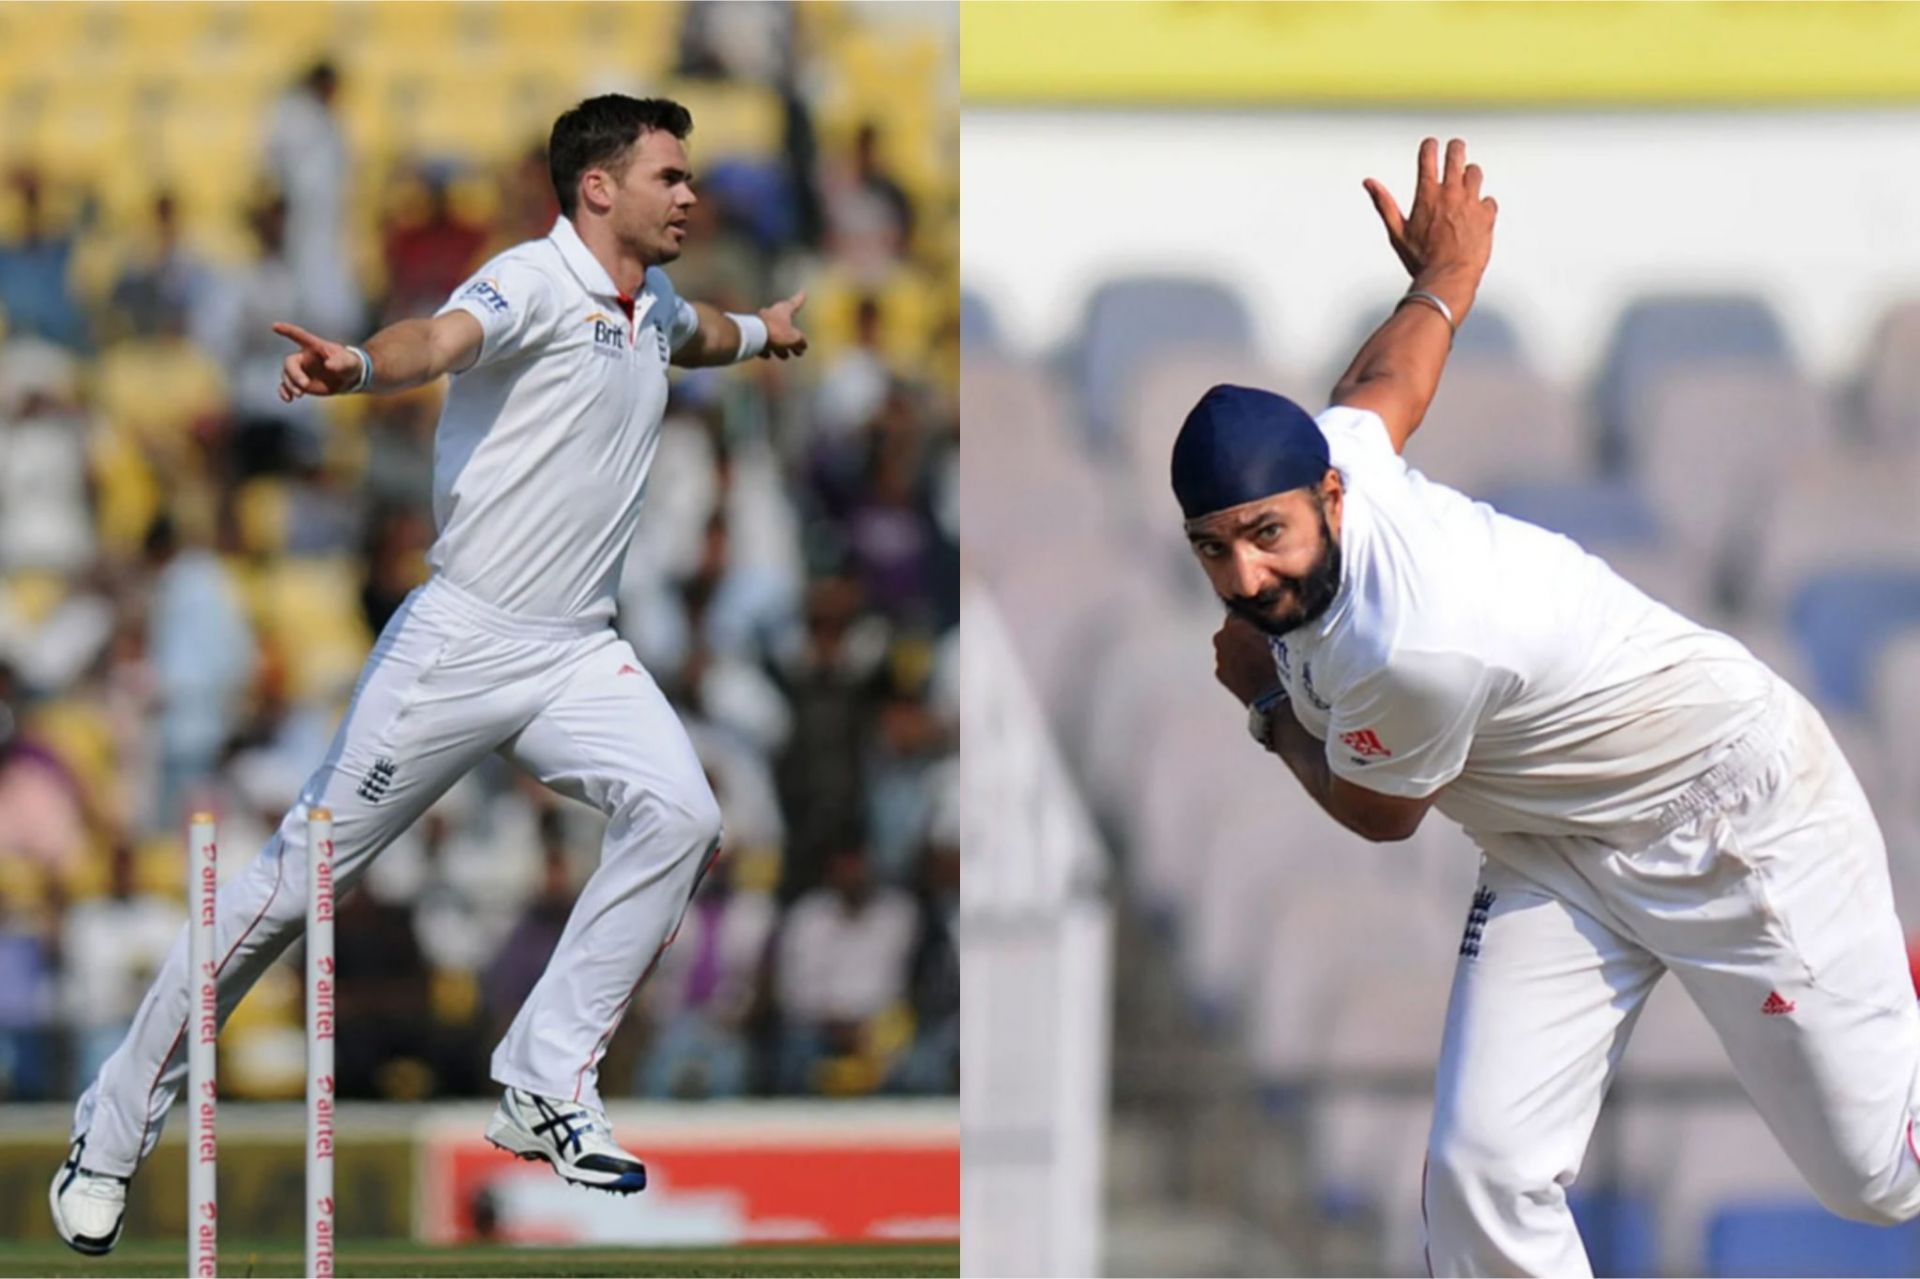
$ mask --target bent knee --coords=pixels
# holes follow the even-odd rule
[[[723,826],[720,808],[710,788],[703,784],[696,788],[687,788],[661,801],[656,816],[659,838],[689,855],[705,856],[721,839]]]
[[[1564,1202],[1566,1191],[1552,1171],[1527,1167],[1527,1160],[1516,1152],[1504,1152],[1488,1144],[1456,1138],[1429,1142],[1424,1197],[1431,1207],[1455,1206],[1477,1217],[1491,1210],[1504,1217],[1514,1215],[1525,1205],[1549,1205]]]

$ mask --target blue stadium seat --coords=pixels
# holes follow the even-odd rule
[[[964,288],[960,293],[959,316],[960,335],[963,353],[968,357],[997,353],[1002,346],[998,323],[985,299]]]
[[[1612,471],[1634,464],[1633,424],[1647,391],[1666,373],[1716,363],[1747,363],[1762,366],[1792,368],[1793,357],[1784,332],[1775,314],[1760,298],[1748,295],[1678,295],[1644,298],[1632,304],[1620,318],[1602,366],[1596,390],[1596,406],[1603,462]]]
[[[1620,1190],[1575,1190],[1569,1194],[1569,1203],[1597,1279],[1633,1279],[1660,1274],[1654,1205],[1648,1195]]]
[[[1880,1227],[1842,1219],[1807,1200],[1739,1201],[1721,1208],[1709,1222],[1706,1249],[1706,1273],[1713,1276],[1912,1276],[1920,1265],[1920,1224]]]
[[[1788,627],[1803,652],[1816,699],[1835,708],[1857,713],[1866,711],[1874,661],[1885,644],[1901,632],[1920,625],[1920,562],[1913,567],[1871,567],[1826,571],[1807,580],[1793,595],[1789,608]]]
[[[1637,487],[1620,479],[1586,482],[1520,484],[1501,486],[1479,496],[1501,513],[1568,536],[1587,549],[1651,546],[1660,540],[1659,520]]]
[[[1202,346],[1219,352],[1252,352],[1254,325],[1241,298],[1229,288],[1211,281],[1184,277],[1130,276],[1107,281],[1098,288],[1086,305],[1078,346],[1067,355],[1068,382],[1080,395],[1094,443],[1104,448],[1115,440],[1133,375],[1147,359],[1184,346]]]

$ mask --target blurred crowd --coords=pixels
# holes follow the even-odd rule
[[[320,760],[372,639],[425,574],[434,429],[442,387],[389,398],[279,403],[280,319],[345,341],[434,308],[493,251],[547,232],[556,213],[540,134],[505,164],[426,154],[384,167],[364,164],[337,110],[354,65],[346,59],[304,71],[261,120],[258,177],[244,205],[245,253],[207,252],[174,192],[157,188],[137,225],[103,216],[90,193],[18,155],[7,161],[0,215],[0,1099],[72,1097],[115,1044],[184,918],[183,823],[198,808],[219,814],[224,878],[252,858]],[[890,120],[876,117],[827,145],[809,113],[832,70],[795,52],[787,6],[756,6],[749,22],[691,4],[679,18],[676,76],[691,84],[772,88],[782,114],[778,147],[758,153],[703,153],[699,108],[691,141],[701,202],[675,280],[682,294],[745,311],[804,286],[821,299],[800,318],[818,339],[805,361],[678,374],[616,621],[687,722],[726,814],[727,846],[601,1068],[604,1093],[653,1097],[955,1091],[958,1067],[957,344],[951,238],[927,232],[952,221],[889,169]],[[347,1097],[408,1099],[485,1093],[490,1049],[539,975],[598,852],[601,819],[493,759],[458,785],[377,862],[339,914],[340,1089]],[[236,1011],[221,1044],[223,1090],[234,1096],[298,1096],[302,1082],[301,982],[284,960]],[[898,298],[935,299],[902,318]]]

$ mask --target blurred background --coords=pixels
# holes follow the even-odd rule
[[[664,1105],[613,1113],[657,1170],[642,1207],[554,1206],[476,1147],[487,1107],[343,1112],[342,1162],[372,1141],[340,1209],[342,1233],[513,1237],[536,1217],[559,1236],[704,1241],[752,1236],[769,1219],[834,1235],[957,1234],[958,1072],[957,19],[952,5],[833,3],[49,3],[0,6],[0,1176],[37,1186],[57,1162],[72,1101],[117,1040],[184,916],[183,821],[192,807],[218,811],[225,876],[250,860],[323,752],[372,639],[425,571],[437,385],[401,397],[279,403],[277,319],[346,341],[435,308],[488,255],[548,231],[556,214],[543,148],[555,115],[596,92],[671,96],[690,106],[700,205],[675,281],[685,295],[746,311],[805,286],[808,358],[678,375],[617,622],[689,724],[724,810],[730,845],[601,1067],[604,1094]],[[339,916],[340,1094],[348,1100],[416,1103],[487,1096],[490,1048],[539,974],[598,851],[601,820],[494,761],[460,784],[382,859]],[[220,1044],[220,1085],[232,1103],[301,1096],[303,1036],[296,951],[238,1008]],[[730,1142],[728,1098],[814,1098],[778,1113],[812,1180],[871,1189],[838,1206],[752,1152],[715,1164],[702,1149]],[[297,1207],[240,1142],[222,1153],[226,1213],[265,1234]],[[129,1232],[178,1231],[185,1201],[161,1185],[136,1191]],[[5,1198],[0,1236],[49,1237],[38,1189]],[[278,1113],[297,1176],[298,1108]],[[664,1124],[692,1162],[655,1156]],[[239,1103],[222,1120],[253,1132]]]
[[[1048,802],[1091,819],[1083,838],[1014,816],[1066,885],[1035,908],[1059,920],[1111,906],[1112,973],[1088,970],[1079,989],[998,987],[1036,1018],[1090,1000],[1111,1014],[1074,1067],[1083,1113],[1023,1156],[1057,1183],[1081,1177],[1080,1217],[1108,1274],[1422,1273],[1419,1180],[1443,1010],[1479,855],[1456,827],[1430,819],[1410,843],[1373,847],[1337,828],[1245,734],[1243,713],[1213,681],[1209,638],[1222,614],[1184,543],[1167,479],[1168,449],[1184,413],[1213,382],[1261,384],[1319,407],[1350,356],[1407,284],[1360,184],[1377,176],[1408,204],[1420,138],[1464,136],[1502,210],[1491,269],[1409,461],[1438,480],[1579,540],[1653,595],[1740,640],[1822,706],[1884,824],[1902,918],[1920,932],[1920,339],[1920,73],[1892,52],[1920,38],[1920,10],[1882,5],[1144,5],[970,6],[963,15],[963,481],[970,682],[987,611],[1006,640],[1000,692],[1034,712],[989,723],[968,710],[968,770],[1032,729],[1062,763]],[[1706,1023],[1669,981],[1643,1016],[1572,1199],[1600,1275],[1920,1274],[1920,1233],[1852,1225],[1822,1212],[1744,1097]],[[967,895],[974,896],[975,809],[969,805]],[[979,972],[969,957],[968,1062]]]

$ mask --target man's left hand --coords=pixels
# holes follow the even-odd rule
[[[1250,705],[1261,696],[1280,686],[1268,635],[1235,614],[1229,617],[1214,637],[1217,679],[1244,704]]]
[[[762,358],[775,358],[784,359],[805,354],[808,345],[806,335],[796,326],[794,318],[805,302],[807,293],[803,290],[789,298],[762,309],[759,314],[767,325],[768,337],[766,346],[760,354]]]

